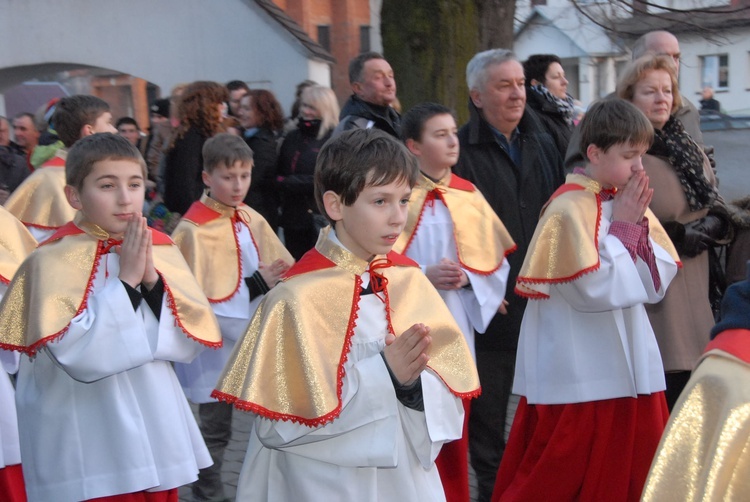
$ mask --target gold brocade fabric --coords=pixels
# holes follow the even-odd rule
[[[44,344],[64,334],[72,319],[85,309],[93,278],[99,263],[108,234],[100,228],[82,221],[78,213],[74,224],[85,232],[66,236],[39,247],[19,268],[0,305],[0,347],[21,351],[32,355]],[[212,347],[221,347],[221,336],[218,323],[205,297],[178,249],[173,245],[153,245],[154,265],[164,282],[168,305],[175,317],[177,323],[188,337]]]
[[[6,202],[5,208],[26,225],[46,229],[56,229],[71,221],[75,215],[76,211],[68,202],[64,192],[65,182],[65,167],[51,166],[37,169],[12,193]],[[57,155],[62,155],[66,152],[59,151]]]
[[[601,202],[597,196],[602,188],[600,184],[587,176],[576,174],[569,174],[565,183],[581,186],[584,190],[573,190],[563,193],[549,201],[544,208],[517,279],[516,289],[519,294],[533,298],[546,298],[546,288],[538,285],[544,284],[568,282],[599,268],[598,233],[601,220]],[[680,261],[674,246],[658,220],[648,208],[645,215],[649,223],[649,235],[656,243],[667,251],[678,264]]]
[[[322,425],[336,418],[341,410],[340,393],[343,380],[343,370],[355,324],[360,282],[358,278],[367,268],[368,263],[329,241],[324,229],[316,246],[317,251],[337,265],[300,274],[283,281],[268,293],[256,312],[244,336],[235,348],[213,395],[238,407],[275,420],[290,420],[312,426]],[[393,333],[399,335],[415,323],[423,323],[431,328],[432,342],[429,367],[436,372],[454,394],[464,397],[479,395],[479,381],[470,352],[458,327],[437,293],[417,267],[393,266],[381,270],[386,279]]]
[[[655,456],[641,499],[647,502],[684,502],[711,501],[732,502],[747,501],[750,496],[750,365],[722,350],[714,350],[707,353],[703,361],[694,372],[673,411]]]
[[[22,223],[0,205],[0,284],[6,284],[10,282],[23,260],[35,249],[37,244],[35,240]]]
[[[242,203],[236,210],[204,195],[199,202],[221,216],[206,222],[191,221],[189,211],[173,232],[172,237],[206,295],[211,302],[220,302],[228,300],[238,291],[243,272],[247,277],[249,271],[241,271],[241,258],[234,227],[235,212],[240,213],[236,217],[248,226],[261,262],[268,265],[278,259],[282,259],[290,265],[295,261],[264,218],[253,209]]]
[[[422,174],[413,190],[409,205],[409,214],[404,230],[392,250],[404,254],[408,248],[414,235],[418,228],[422,214],[426,209],[427,196],[433,189],[438,189],[449,211],[453,226],[453,230],[458,259],[463,267],[475,273],[486,275],[498,269],[506,256],[515,250],[516,245],[504,225],[478,190],[468,191],[448,186],[452,175],[450,173],[436,184]]]

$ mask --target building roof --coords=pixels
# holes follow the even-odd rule
[[[613,29],[626,36],[636,37],[655,30],[665,30],[676,34],[692,32],[700,34],[709,38],[715,37],[720,38],[723,30],[736,27],[750,26],[750,2],[742,1],[737,5],[731,5],[699,9],[658,13],[646,13],[638,14],[614,24]]]
[[[265,11],[302,44],[314,57],[334,64],[336,61],[332,54],[317,42],[312,39],[303,29],[303,28],[271,0],[255,0],[256,4]]]
[[[559,31],[584,53],[590,56],[606,56],[623,54],[624,48],[611,37],[607,30],[579,12],[570,6],[564,7],[536,6],[529,15],[518,27],[515,34],[516,40],[526,30],[541,25],[551,26]]]

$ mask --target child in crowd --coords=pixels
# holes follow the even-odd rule
[[[38,242],[42,242],[51,236],[58,229],[73,219],[76,211],[68,203],[64,192],[65,182],[65,161],[68,149],[81,138],[100,132],[115,132],[109,106],[105,101],[91,95],[75,95],[63,98],[58,102],[51,120],[56,131],[66,148],[57,150],[56,154],[37,169],[11,194],[5,205],[8,210],[24,223]]]
[[[404,230],[392,249],[418,262],[429,280],[438,291],[456,320],[473,355],[474,352],[474,332],[484,333],[490,321],[502,306],[506,289],[509,266],[505,256],[515,249],[515,244],[499,218],[473,184],[451,173],[451,168],[458,159],[459,147],[456,122],[449,109],[436,103],[423,103],[412,108],[402,119],[402,133],[407,147],[417,158],[421,173],[412,192],[407,221]],[[468,399],[465,403],[466,413],[463,438],[444,446],[436,460],[448,501],[466,501],[469,497],[468,462]]]
[[[14,388],[9,378],[2,373],[16,374],[20,360],[18,352],[1,350],[4,346],[0,343],[0,494],[5,502],[26,502],[26,496],[22,471]],[[0,227],[4,236],[0,241],[0,301],[4,295],[10,282],[21,263],[36,246],[36,242],[24,225],[0,205]]]
[[[145,163],[136,148],[124,138],[108,133],[83,138],[67,154],[65,196],[78,213],[22,263],[0,305],[0,344],[4,348],[23,352],[31,357],[21,359],[16,391],[23,470],[29,501],[79,501],[105,497],[109,500],[177,501],[177,487],[195,481],[199,469],[212,463],[188,404],[172,369],[172,361],[189,362],[206,346],[217,348],[222,344],[219,328],[207,300],[175,245],[166,235],[149,230],[141,213],[146,175]]]
[[[516,292],[529,298],[520,333],[513,392],[522,395],[498,474],[493,501],[525,500],[638,501],[668,414],[664,397],[665,382],[659,350],[643,304],[661,301],[680,264],[672,243],[648,207],[653,193],[640,161],[653,139],[653,127],[638,109],[623,100],[602,100],[593,105],[581,122],[581,150],[587,161],[585,170],[570,175],[545,206],[517,280]]]
[[[212,306],[221,327],[223,343],[221,350],[203,352],[189,364],[175,364],[175,370],[188,398],[199,405],[200,428],[214,463],[211,467],[202,470],[192,488],[195,500],[226,500],[220,473],[224,452],[231,436],[232,405],[214,400],[210,395],[237,340],[245,330],[263,295],[275,285],[294,260],[262,216],[242,202],[250,186],[253,163],[253,153],[242,138],[224,132],[206,141],[202,150],[204,166],[202,178],[209,191],[191,205],[172,235]]]
[[[479,394],[478,379],[467,345],[444,303],[413,261],[390,251],[405,225],[410,193],[418,175],[416,163],[404,146],[384,132],[372,129],[348,131],[325,145],[318,156],[315,177],[315,196],[319,207],[333,225],[322,230],[317,245],[289,270],[284,281],[266,295],[225,369],[214,395],[256,415],[238,486],[238,500],[274,500],[441,501],[444,495],[434,461],[443,443],[460,438],[463,420],[462,398]]]

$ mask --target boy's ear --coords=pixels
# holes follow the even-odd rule
[[[208,172],[204,170],[203,172],[202,170],[202,179],[203,183],[206,187],[210,188],[210,176]]]
[[[70,185],[66,185],[64,188],[64,192],[69,203],[72,207],[78,210],[82,209],[82,204],[81,206],[78,190],[74,187]]]
[[[595,163],[599,164],[599,157],[602,152],[601,149],[594,144],[589,144],[586,150],[586,155],[589,161]]]
[[[420,143],[411,138],[408,138],[405,143],[406,147],[408,148],[410,152],[417,156],[421,155]]]
[[[86,137],[95,133],[93,131],[93,126],[89,124],[85,124],[81,129],[79,137],[79,139]]]
[[[329,190],[323,194],[323,201],[324,207],[329,218],[335,221],[340,221],[342,218],[342,213],[343,203],[340,196],[333,191]]]

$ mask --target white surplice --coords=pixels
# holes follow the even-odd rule
[[[0,349],[0,469],[8,466],[20,464],[21,460],[15,399],[15,391],[8,375],[17,373],[20,360],[20,353]],[[7,290],[7,285],[0,283],[0,300]]]
[[[351,347],[344,368],[341,414],[332,423],[316,428],[290,422],[274,421],[256,416],[238,485],[237,500],[315,502],[353,501],[362,502],[393,501],[414,501],[437,502],[446,500],[434,461],[443,444],[461,437],[464,412],[461,399],[453,395],[437,376],[428,369],[421,375],[424,406],[424,413],[407,408],[398,401],[386,366],[380,354],[384,347],[387,330],[384,303],[374,294],[361,296]],[[366,272],[362,277],[364,288],[370,281]]]
[[[547,288],[548,299],[528,300],[521,327],[517,354],[513,393],[525,396],[529,404],[552,404],[575,403],[650,394],[665,390],[664,372],[658,346],[643,304],[659,302],[678,270],[677,265],[668,253],[651,239],[656,264],[661,280],[660,290],[656,292],[648,265],[639,257],[635,263],[621,241],[609,232],[613,201],[602,202],[602,216],[599,231],[599,246],[600,268],[569,282],[542,286]]]
[[[240,250],[241,269],[239,289],[231,298],[225,301],[211,304],[221,329],[223,346],[217,350],[208,349],[204,351],[189,364],[175,364],[175,371],[187,398],[194,403],[217,402],[210,395],[216,385],[220,375],[238,339],[245,331],[250,320],[262,299],[262,294],[251,301],[249,289],[243,278],[252,276],[259,267],[259,257],[248,227],[240,222],[236,222],[235,228]]]
[[[16,395],[24,475],[29,501],[73,501],[146,490],[159,491],[181,486],[197,479],[198,470],[212,463],[186,399],[172,368],[172,361],[190,362],[204,347],[188,338],[177,325],[164,297],[159,321],[144,300],[135,310],[119,277],[119,255],[107,254],[102,257],[85,310],[73,319],[67,332],[59,339],[46,345],[32,360],[22,355]]]
[[[438,290],[460,328],[475,360],[474,332],[484,333],[489,323],[496,314],[505,296],[508,275],[510,268],[508,261],[504,259],[502,265],[488,276],[464,270],[472,287],[455,290]],[[432,206],[424,206],[419,224],[405,255],[419,263],[423,271],[428,266],[438,264],[443,257],[458,263],[452,220],[448,209],[441,199],[435,199]]]

